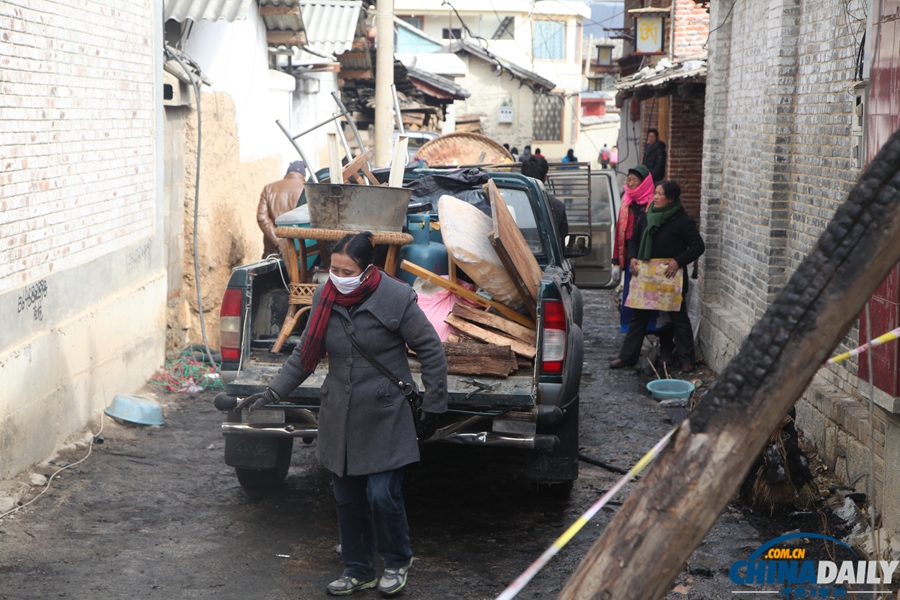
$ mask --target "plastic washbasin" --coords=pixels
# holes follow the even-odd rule
[[[655,381],[649,382],[646,387],[651,394],[655,399],[660,400],[679,398],[689,398],[695,387],[693,382],[676,379],[661,379]]]

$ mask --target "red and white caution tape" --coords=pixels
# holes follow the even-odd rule
[[[533,563],[496,598],[496,600],[512,600],[538,573],[588,522],[601,508],[607,504],[624,485],[638,474],[658,455],[677,429],[677,427],[671,430],[624,475],[617,482],[609,491],[605,494],[571,526]]]
[[[825,365],[832,365],[858,355],[872,348],[879,346],[887,342],[900,338],[900,328],[895,329],[872,340],[868,343],[842,354],[835,356],[827,361]]]

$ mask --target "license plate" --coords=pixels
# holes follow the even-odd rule
[[[256,411],[242,410],[242,423],[247,424],[285,424],[285,411],[282,409],[261,409]]]

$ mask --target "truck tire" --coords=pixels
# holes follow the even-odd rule
[[[240,485],[246,490],[258,490],[275,488],[281,485],[285,479],[289,470],[293,445],[293,438],[278,438],[277,443],[277,450],[276,467],[269,469],[258,469],[235,467],[235,472]]]
[[[548,497],[565,498],[571,493],[574,481],[578,476],[579,461],[578,457],[579,411],[579,398],[577,397],[565,408],[562,421],[556,425],[537,429],[539,434],[554,435],[560,440],[559,447],[553,451],[529,451],[526,456],[525,474],[533,490]]]

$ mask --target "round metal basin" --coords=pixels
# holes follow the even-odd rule
[[[392,232],[402,231],[412,190],[382,186],[371,186],[344,184],[340,185],[307,183],[305,187],[309,209],[310,224],[312,228]]]

